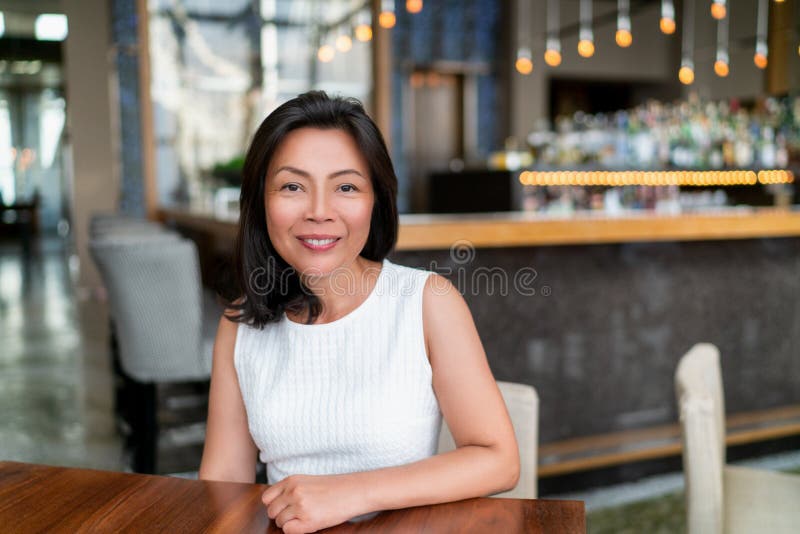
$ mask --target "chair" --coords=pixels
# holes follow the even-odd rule
[[[771,471],[725,465],[725,410],[718,349],[713,344],[703,343],[694,346],[680,361],[675,374],[676,392],[683,436],[683,461],[686,492],[687,530],[688,534],[728,534],[768,532],[772,534],[797,532],[800,524],[800,477]]]
[[[205,382],[209,379],[214,337],[221,310],[202,290],[197,250],[193,242],[172,234],[165,233],[148,236],[121,235],[90,241],[90,251],[106,286],[119,352],[119,361],[125,384],[123,412],[132,430],[135,471],[156,473],[159,426],[157,414],[158,409],[157,384]]]
[[[98,239],[111,238],[117,236],[140,236],[144,237],[166,233],[175,233],[162,225],[148,220],[117,214],[94,214],[91,218],[89,224],[89,234],[91,239]]]
[[[525,384],[497,381],[498,386],[505,402],[515,431],[520,453],[520,477],[517,485],[514,489],[492,496],[495,497],[520,498],[532,499],[537,497],[537,471],[538,427],[539,399],[534,387]],[[444,421],[439,438],[438,453],[452,451],[457,447],[447,425]]]

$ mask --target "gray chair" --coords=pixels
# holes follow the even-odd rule
[[[161,224],[148,220],[117,214],[96,214],[91,217],[89,225],[89,235],[91,239],[109,239],[120,236],[147,237],[167,233],[176,234]]]
[[[197,249],[193,242],[169,233],[153,236],[119,235],[90,241],[90,250],[105,283],[118,346],[119,362],[127,393],[124,412],[132,429],[135,471],[155,473],[159,430],[157,415],[158,402],[156,385],[207,381],[210,376],[212,352],[216,326],[222,310],[210,295],[202,290]]]
[[[497,383],[507,407],[515,433],[518,444],[520,457],[520,477],[517,485],[514,489],[492,496],[495,497],[520,498],[532,499],[536,498],[537,492],[538,421],[539,407],[539,400],[535,387],[524,384],[498,381]],[[455,442],[445,421],[443,423],[439,438],[438,453],[447,452],[456,448]]]
[[[725,465],[725,410],[718,349],[713,344],[703,343],[694,346],[680,361],[675,374],[675,385],[683,437],[683,463],[686,493],[687,529],[688,534],[756,533],[767,532],[774,534],[797,532],[800,524],[800,476],[786,474],[765,470]]]

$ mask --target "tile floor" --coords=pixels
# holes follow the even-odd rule
[[[123,469],[121,442],[115,430],[112,412],[112,387],[107,350],[107,309],[96,301],[79,301],[73,290],[66,245],[58,238],[47,238],[33,246],[31,254],[26,257],[18,243],[10,241],[0,243],[0,459],[117,470]]]

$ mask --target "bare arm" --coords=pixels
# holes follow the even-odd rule
[[[369,491],[367,510],[390,509],[458,500],[501,492],[515,487],[519,476],[519,453],[513,429],[501,394],[492,375],[471,314],[464,300],[451,283],[439,275],[431,275],[426,286],[423,303],[423,319],[427,348],[433,372],[433,385],[440,408],[454,438],[457,449],[416,463],[354,475]]]
[[[233,360],[238,324],[230,321],[223,316],[220,321],[214,346],[207,425],[205,442],[199,475],[199,479],[244,482],[254,483],[257,453],[257,449],[250,436],[245,409],[241,394]]]
[[[446,279],[433,274],[426,285],[423,302],[423,321],[428,352],[433,372],[433,386],[440,407],[457,445],[456,450],[410,464],[364,472],[331,476],[291,476],[268,489],[263,496],[269,515],[288,533],[311,532],[368,512],[453,501],[496,493],[515,487],[519,477],[519,455],[515,435],[504,402],[491,372],[469,309],[460,294]]]

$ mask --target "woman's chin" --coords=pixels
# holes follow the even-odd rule
[[[337,270],[346,266],[348,262],[344,261],[341,257],[335,256],[325,257],[300,258],[295,265],[296,270],[304,277],[308,277],[323,278],[329,276]]]

